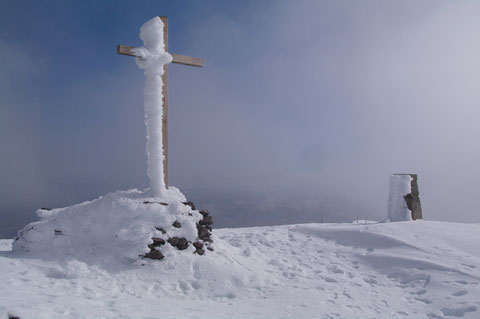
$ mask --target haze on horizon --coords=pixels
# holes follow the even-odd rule
[[[218,228],[308,222],[347,222],[358,218],[385,219],[390,173],[418,173],[424,219],[479,223],[477,185],[480,175],[479,119],[480,41],[480,3],[461,1],[361,1],[250,1],[239,3],[217,1],[151,2],[94,2],[20,1],[0,3],[0,149],[0,238],[11,237],[26,223],[35,219],[35,208],[68,206],[115,190],[147,187],[144,126],[143,119],[143,75],[132,59],[116,55],[116,44],[140,45],[139,27],[154,15],[169,16],[170,52],[205,58],[206,66],[200,70],[175,65],[170,68],[169,99],[170,181],[200,207],[210,209]]]

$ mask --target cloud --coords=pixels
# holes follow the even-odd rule
[[[5,61],[4,66],[0,70],[0,93],[2,97],[0,111],[0,145],[2,145],[2,155],[0,159],[0,168],[2,172],[0,199],[1,203],[9,203],[14,195],[19,193],[28,194],[34,197],[43,192],[36,181],[45,180],[43,172],[36,166],[35,137],[32,120],[38,113],[24,88],[32,81],[36,80],[39,75],[45,71],[44,61],[38,61],[27,51],[11,43],[0,40],[0,60]],[[18,82],[18,86],[13,85]]]
[[[239,226],[317,221],[351,221],[359,216],[378,220],[386,216],[389,174],[400,172],[417,172],[425,219],[478,222],[476,185],[480,172],[477,168],[480,152],[476,138],[480,133],[478,104],[480,97],[477,89],[480,46],[475,40],[480,28],[478,17],[480,5],[472,2],[423,1],[419,2],[276,1],[247,3],[230,10],[222,5],[210,6],[189,17],[187,27],[172,19],[170,48],[172,52],[206,58],[206,67],[201,69],[171,65],[170,70],[169,101],[170,181],[203,207],[211,209],[220,226]],[[29,210],[42,205],[65,205],[92,198],[120,188],[145,187],[147,183],[142,98],[143,75],[132,62],[106,63],[107,54],[93,60],[94,53],[83,60],[81,65],[95,65],[95,69],[70,74],[54,69],[73,63],[66,58],[53,64],[19,45],[2,41],[0,45],[0,58],[12,62],[0,70],[0,91],[2,95],[0,142],[8,152],[0,160],[2,201],[16,204],[26,201]],[[48,67],[51,74],[63,73],[60,81],[44,74]],[[97,52],[88,43],[86,38],[82,46],[87,52]]]
[[[306,193],[313,198],[336,198],[339,210],[342,202],[352,202],[349,219],[366,214],[381,219],[385,214],[388,191],[388,175],[398,172],[414,172],[419,174],[420,190],[427,219],[478,221],[474,182],[480,173],[475,167],[479,154],[475,139],[480,129],[477,124],[479,94],[475,86],[478,82],[479,46],[474,40],[480,26],[477,18],[479,6],[473,3],[423,2],[417,5],[392,3],[388,4],[343,2],[332,4],[306,1],[293,4],[285,2],[249,17],[244,24],[234,19],[215,17],[196,28],[194,39],[207,39],[208,47],[195,42],[195,49],[207,56],[207,68],[199,72],[191,70],[171,71],[181,73],[181,83],[174,78],[172,105],[172,117],[181,119],[170,127],[182,127],[181,134],[171,133],[177,141],[173,156],[179,168],[171,165],[174,174],[180,185],[197,188],[205,187],[221,193],[223,188],[255,191],[264,195],[256,203],[283,195],[297,197],[299,208]],[[210,48],[213,42],[222,56],[217,57]],[[285,216],[276,215],[269,220],[274,223]],[[225,36],[226,30],[232,30],[233,37]],[[312,211],[311,220],[319,218]],[[320,200],[316,211],[323,208]],[[179,92],[190,87],[188,93]]]
[[[392,23],[384,33],[366,40],[360,57],[355,81],[359,104],[364,105],[361,119],[369,140],[364,157],[374,159],[372,170],[388,169],[392,170],[413,171],[419,173],[422,196],[427,218],[463,221],[477,221],[478,202],[473,182],[480,177],[480,170],[476,168],[480,153],[474,138],[480,133],[476,120],[480,114],[477,106],[480,99],[480,95],[475,85],[480,79],[478,57],[480,53],[480,45],[472,40],[480,30],[480,23],[477,18],[480,8],[477,3],[438,3],[421,16]]]

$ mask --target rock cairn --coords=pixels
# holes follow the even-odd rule
[[[199,213],[204,217],[196,224],[198,239],[193,242],[189,241],[185,238],[179,237],[170,237],[165,241],[164,239],[157,237],[152,237],[152,242],[149,246],[150,251],[142,257],[146,258],[160,260],[164,258],[164,256],[160,250],[161,246],[168,244],[179,250],[186,250],[191,244],[195,249],[194,254],[203,255],[205,254],[205,249],[213,251],[212,245],[213,241],[211,238],[213,219],[207,210],[200,210]],[[197,210],[193,202],[187,201],[189,202],[183,202],[184,205],[190,206],[192,210]],[[175,228],[181,228],[182,226],[177,220],[171,225]],[[167,233],[162,227],[157,227],[155,229],[165,235]],[[143,202],[149,204],[153,202]]]

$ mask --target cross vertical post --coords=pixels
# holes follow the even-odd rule
[[[163,115],[162,120],[162,133],[163,163],[163,168],[165,187],[168,187],[168,64],[164,64],[164,72],[162,76],[163,87],[162,88],[162,111]],[[204,67],[204,59],[193,57],[170,53],[173,59],[172,63],[198,67]],[[117,54],[131,56],[141,58],[141,56],[136,55],[133,49],[136,49],[131,46],[121,45],[117,45]],[[164,26],[163,31],[164,46],[165,52],[168,52],[168,18],[164,16],[160,16]]]
[[[162,139],[163,152],[164,156],[163,163],[164,177],[165,187],[168,188],[168,64],[164,64],[164,72],[162,76],[163,87],[162,90],[163,99],[163,103],[162,110],[163,108],[162,129]],[[160,20],[161,19],[164,25],[163,36],[164,40],[165,52],[168,52],[168,17],[160,16]]]

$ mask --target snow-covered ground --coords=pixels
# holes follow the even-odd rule
[[[73,259],[37,259],[24,254],[11,252],[11,240],[0,240],[0,319],[15,315],[23,319],[36,318],[302,318],[480,318],[480,224],[464,224],[437,222],[408,221],[393,223],[367,224],[315,224],[214,230],[215,252],[200,256],[181,252],[163,260],[148,260],[113,270]]]

